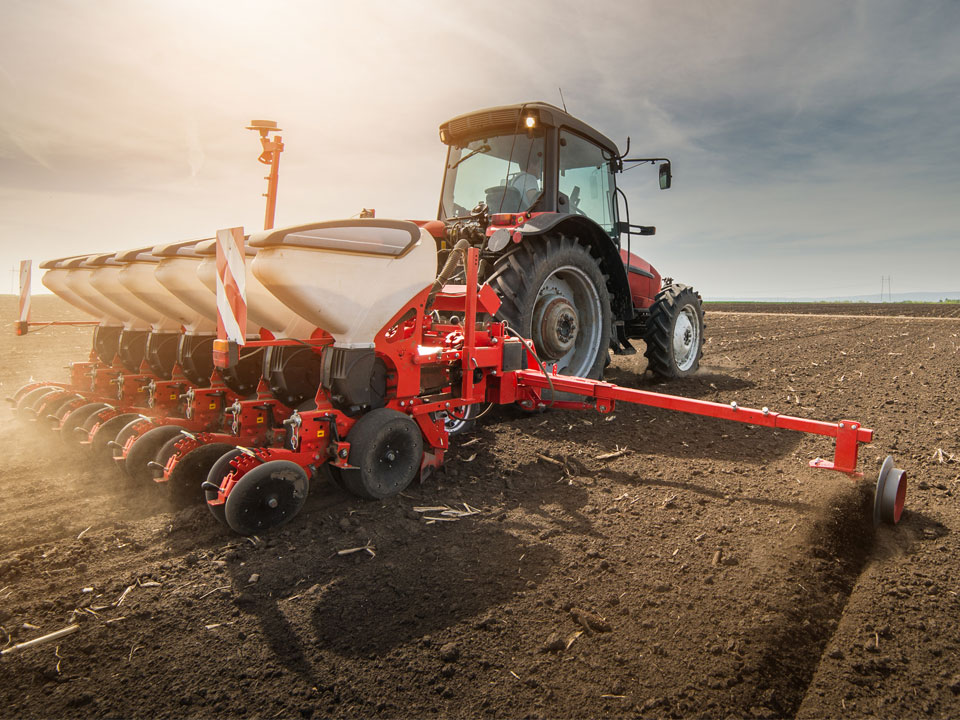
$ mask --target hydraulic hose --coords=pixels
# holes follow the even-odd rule
[[[466,251],[471,246],[470,242],[465,238],[461,238],[456,244],[449,254],[443,267],[440,271],[428,296],[425,308],[430,309],[436,295],[443,286],[453,277],[460,262],[465,256]]]

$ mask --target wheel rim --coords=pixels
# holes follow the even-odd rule
[[[480,404],[473,404],[460,409],[459,416],[454,415],[447,411],[438,411],[435,416],[442,419],[448,435],[457,435],[470,427],[479,413]]]
[[[672,342],[674,357],[678,370],[682,372],[690,369],[696,361],[700,332],[698,319],[695,310],[688,305],[681,309],[674,326]]]
[[[580,268],[573,266],[563,266],[553,271],[546,279],[539,290],[532,317],[531,335],[543,363],[558,365],[558,372],[569,375],[586,376],[595,363],[602,332],[602,308],[598,291],[588,275]]]

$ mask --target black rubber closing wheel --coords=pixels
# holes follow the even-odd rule
[[[228,496],[225,505],[225,518],[230,528],[241,535],[250,535],[272,529],[290,521],[301,509],[307,497],[309,482],[306,472],[297,464],[287,461],[276,460],[254,467],[241,477]]]
[[[155,460],[158,452],[168,440],[181,434],[181,427],[171,425],[163,425],[149,430],[135,440],[126,457],[124,463],[127,474],[137,482],[142,483],[152,482],[155,476],[154,469],[147,464]]]
[[[213,443],[199,446],[179,457],[166,483],[172,500],[179,505],[194,505],[207,499],[202,486],[214,464],[227,452],[236,449],[232,445],[225,443]],[[158,455],[158,462],[166,462],[170,455],[165,459],[161,459],[167,448],[166,444]],[[178,439],[172,439],[168,444],[175,444]]]
[[[875,489],[874,516],[874,525],[878,527],[880,523],[895,524],[899,522],[904,506],[907,487],[907,477],[905,471],[894,467],[894,461],[892,456],[887,456],[881,468]]]
[[[208,509],[221,524],[227,525],[225,514],[225,504],[211,505],[210,502],[218,497],[218,492],[214,488],[220,488],[225,477],[234,470],[230,462],[242,453],[239,449],[232,447],[222,453],[220,457],[216,459],[207,474],[203,490]]]
[[[381,499],[393,496],[404,490],[417,475],[420,469],[423,453],[423,437],[416,423],[410,416],[388,408],[380,408],[364,414],[351,429],[347,437],[351,445],[349,463],[357,469],[340,473],[346,489],[353,494],[366,499]]]
[[[113,454],[113,448],[108,444],[115,440],[118,433],[133,420],[141,418],[137,413],[122,413],[102,423],[93,434],[88,447],[91,455],[97,459],[109,460]]]
[[[107,403],[89,403],[81,406],[75,409],[65,416],[60,426],[60,430],[61,440],[66,444],[75,447],[79,447],[79,443],[87,437],[82,431],[82,426],[90,416],[99,411],[110,407]]]
[[[644,335],[649,369],[657,376],[669,379],[689,376],[698,370],[703,347],[705,325],[701,297],[691,288],[680,283],[664,287],[657,295],[651,308]]]

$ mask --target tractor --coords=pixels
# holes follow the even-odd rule
[[[541,360],[563,374],[598,379],[609,362],[608,348],[617,354],[635,354],[631,339],[644,340],[649,369],[662,379],[688,376],[698,369],[703,350],[704,324],[701,298],[691,287],[662,278],[650,264],[630,252],[633,235],[654,235],[655,227],[630,224],[628,199],[616,183],[617,174],[640,163],[658,164],[660,189],[671,187],[671,164],[667,158],[632,158],[620,153],[612,140],[561,109],[540,101],[480,110],[455,117],[439,126],[440,139],[448,148],[437,222],[426,226],[438,241],[440,261],[462,239],[480,250],[480,282],[488,282],[501,298],[500,317],[524,337],[532,339]]]

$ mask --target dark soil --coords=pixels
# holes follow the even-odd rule
[[[759,717],[955,717],[960,715],[960,540],[960,321],[938,319],[709,313],[705,368],[694,378],[662,386],[645,373],[644,356],[614,357],[608,379],[623,385],[827,420],[854,419],[877,431],[875,442],[860,450],[864,481],[807,467],[808,460],[833,453],[828,439],[621,404],[610,416],[560,411],[525,416],[504,408],[485,418],[473,436],[457,438],[444,471],[390,501],[365,503],[317,481],[304,510],[290,525],[256,539],[231,536],[202,506],[176,510],[159,485],[135,486],[115,468],[91,465],[40,429],[5,414],[0,437],[0,643],[5,647],[77,623],[76,634],[0,659],[0,716],[5,717]],[[4,395],[32,376],[65,380],[64,364],[87,354],[90,329],[50,328],[23,338],[2,334]],[[887,453],[910,475],[907,509],[900,526],[872,529],[871,485]],[[422,507],[465,505],[481,512],[450,522],[427,523]],[[58,311],[57,300],[35,298],[36,318]],[[0,312],[12,318],[15,299],[7,297]],[[606,461],[596,457],[625,447],[628,453]]]

